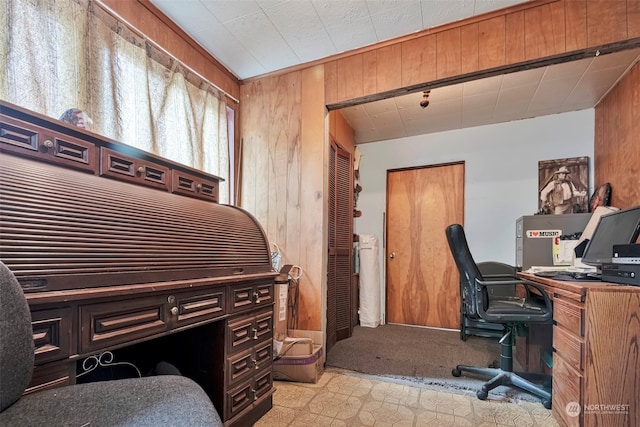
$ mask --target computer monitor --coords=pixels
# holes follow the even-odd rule
[[[599,271],[604,263],[610,263],[613,255],[613,245],[635,243],[640,233],[640,206],[631,208],[604,215],[601,217],[585,250],[581,262],[585,264],[597,267]]]

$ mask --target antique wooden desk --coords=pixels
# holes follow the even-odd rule
[[[0,258],[13,271],[24,290],[31,309],[35,347],[35,371],[28,392],[76,383],[86,360],[103,360],[107,351],[120,361],[132,362],[144,375],[160,362],[166,362],[204,387],[226,425],[250,425],[272,407],[273,282],[278,273],[272,272],[267,237],[255,218],[241,209],[217,204],[219,178],[0,101]]]
[[[558,281],[520,272],[521,277],[541,284],[553,302],[552,349],[544,338],[547,334],[529,329],[528,358],[532,361],[539,358],[545,351],[553,351],[553,379],[552,400],[554,417],[562,424],[570,426],[640,426],[640,287],[590,281],[586,282]],[[533,328],[547,328],[544,324]]]

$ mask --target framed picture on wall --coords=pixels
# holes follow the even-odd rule
[[[565,214],[589,212],[589,198],[588,194],[589,176],[589,157],[580,157],[539,161],[539,182],[538,201],[540,214]]]

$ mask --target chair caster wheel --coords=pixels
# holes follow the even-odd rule
[[[456,377],[460,377],[461,375],[461,371],[459,369],[455,368],[453,368],[451,374],[452,372],[452,376]]]
[[[488,392],[484,390],[479,390],[476,394],[477,398],[480,400],[486,400],[488,396]]]
[[[546,399],[542,401],[542,403],[545,409],[551,409],[552,407],[552,401],[550,400],[546,400]]]

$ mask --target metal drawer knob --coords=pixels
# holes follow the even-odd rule
[[[178,309],[178,308],[174,306],[174,307],[171,308],[171,314],[173,315],[177,315],[179,310]]]
[[[258,292],[254,292],[253,295],[255,303],[260,303],[260,296]]]
[[[255,370],[258,370],[259,368],[258,363],[257,365],[257,360],[255,359],[251,359]]]
[[[48,148],[52,148],[54,147],[54,143],[50,140],[45,140],[44,142],[44,146]]]
[[[253,332],[253,336],[252,338],[253,340],[257,340],[258,338],[258,332],[257,328],[252,328]]]

